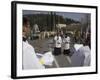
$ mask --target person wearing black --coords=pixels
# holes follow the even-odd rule
[[[65,55],[69,55],[70,51],[70,36],[69,38],[68,34],[66,34],[64,40],[63,38],[64,48],[63,54]]]
[[[54,37],[54,53],[52,54],[56,55],[60,55],[61,53],[61,51],[62,39],[60,35],[60,33],[56,33],[58,34]]]

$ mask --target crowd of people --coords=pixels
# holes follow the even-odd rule
[[[54,43],[54,50],[53,54],[56,55],[58,55],[62,53],[62,45],[63,43],[64,51],[63,49],[63,54],[68,55],[70,52],[70,37],[67,35],[69,34],[61,35],[60,32],[57,32],[56,36],[55,36],[53,41]]]
[[[75,67],[76,66],[90,66],[91,62],[91,43],[90,34],[88,33],[86,37],[82,38],[81,37],[77,38],[77,42],[76,39],[77,36],[72,38],[74,38],[73,42],[74,40],[74,43],[72,47],[70,46],[72,45],[70,36],[67,34],[63,35],[63,36],[62,38],[59,32],[58,32],[56,36],[54,38],[54,43],[55,45],[53,54],[55,55],[59,55],[63,53],[64,55],[70,56],[71,61],[71,65]],[[62,49],[62,43],[64,47]],[[86,35],[85,33],[84,37]],[[74,50],[71,49],[75,48],[74,49]],[[63,52],[62,51],[63,49]]]
[[[43,69],[45,68],[40,62],[36,54],[33,46],[28,43],[27,39],[29,35],[30,31],[30,23],[28,19],[29,18],[23,17],[23,58],[22,62],[23,61],[22,63],[23,69]],[[90,41],[90,35],[88,35],[86,39],[81,43],[83,45],[78,49],[74,46],[72,46],[76,49],[75,50],[72,56],[71,55],[72,64],[73,66],[77,66],[90,65],[90,59],[91,61],[90,57],[91,59],[90,54],[90,46],[91,48]],[[54,37],[53,42],[54,49],[53,54],[54,55],[56,56],[61,54],[63,53],[65,55],[69,56],[71,52],[71,46],[70,48],[71,44],[71,37],[67,34],[61,34],[60,30],[59,32],[58,30],[57,33]],[[62,43],[63,45],[63,52],[62,49]],[[84,57],[82,57],[83,54]],[[81,58],[80,57],[81,54]]]

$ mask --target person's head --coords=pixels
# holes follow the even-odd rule
[[[57,36],[60,36],[60,34],[61,33],[57,32]]]
[[[68,36],[68,34],[65,34],[65,38],[69,37]]]
[[[30,32],[30,23],[28,18],[27,17],[23,17],[23,36],[28,37]]]
[[[85,46],[89,46],[90,50],[91,48],[91,43],[90,38],[85,39],[85,42],[82,44]]]
[[[58,29],[56,32],[56,36],[60,36],[60,33]]]

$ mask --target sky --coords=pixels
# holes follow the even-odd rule
[[[82,17],[83,18],[85,17],[83,16],[87,13],[78,13],[66,12],[68,13],[64,12],[62,13],[60,12],[59,12],[56,14],[61,15],[64,17],[70,18],[75,20],[80,21]]]
[[[56,14],[64,17],[64,18],[68,17],[66,18],[70,18],[74,20],[79,21],[83,18],[84,18],[84,16],[88,13],[78,13],[66,12],[56,12]],[[36,11],[28,10],[24,10],[23,13],[24,15],[31,14],[38,14],[42,13],[43,14],[47,14],[49,12],[43,11]]]

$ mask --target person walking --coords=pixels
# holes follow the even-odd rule
[[[69,38],[68,34],[66,34],[63,40],[64,45],[64,49],[63,54],[65,55],[69,55],[70,53],[70,36]]]
[[[60,55],[61,53],[62,40],[62,39],[59,32],[57,32],[57,34],[54,38],[54,53],[52,54],[56,55]]]

